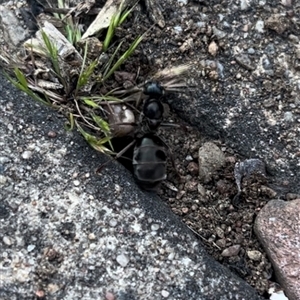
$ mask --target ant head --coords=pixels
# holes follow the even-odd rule
[[[144,91],[143,91],[145,95],[148,95],[154,98],[158,98],[162,96],[163,96],[164,92],[164,88],[158,82],[152,81],[148,81],[144,86]]]

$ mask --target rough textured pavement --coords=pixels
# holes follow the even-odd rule
[[[14,88],[1,75],[0,84],[0,219],[1,223],[0,236],[1,257],[0,262],[1,274],[0,299],[33,299],[46,295],[46,299],[109,299],[115,296],[120,299],[259,299],[254,289],[207,256],[198,240],[180,221],[161,200],[154,195],[142,193],[134,183],[131,174],[119,165],[114,163],[107,167],[99,177],[94,175],[95,168],[104,161],[104,157],[88,147],[81,137],[75,133],[67,133],[63,128],[64,119],[57,118],[51,110],[36,104]]]

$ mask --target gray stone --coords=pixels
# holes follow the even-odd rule
[[[239,253],[241,246],[239,245],[235,245],[231,246],[223,250],[221,254],[224,257],[228,257],[235,256]]]
[[[246,69],[249,70],[254,70],[255,68],[254,64],[253,66],[253,61],[251,60],[247,54],[240,54],[235,57],[235,58],[239,65],[240,65]]]
[[[290,300],[296,300],[300,299],[300,217],[300,199],[296,199],[288,202],[281,200],[272,200],[260,211],[256,219],[254,229],[267,254],[272,262],[275,272],[275,274]]]
[[[262,20],[258,20],[255,25],[255,28],[257,32],[263,33],[264,31],[264,22]]]
[[[256,261],[260,261],[262,257],[262,255],[260,251],[256,250],[248,250],[247,253],[248,256],[251,260]]]
[[[281,34],[286,30],[289,28],[290,24],[289,25],[290,20],[287,15],[275,14],[271,16],[266,20],[266,27],[267,27],[275,31],[279,34]]]
[[[225,163],[225,156],[224,154],[218,146],[211,142],[208,142],[203,144],[199,150],[199,159],[198,157],[199,165],[199,178],[201,181],[208,182],[211,178],[213,173],[215,172],[222,167]]]
[[[32,157],[33,153],[32,151],[24,151],[22,154],[22,158],[24,159],[28,159]]]
[[[13,11],[4,6],[0,5],[0,24],[6,29],[1,30],[1,27],[0,29],[0,33],[2,33],[6,36],[5,40],[7,41],[11,41],[11,43],[15,46],[19,45],[22,42],[26,40],[29,36],[29,34],[27,30],[26,30],[21,26],[19,21]]]
[[[116,259],[116,260],[120,266],[121,265],[122,267],[126,267],[129,262],[129,260],[128,256],[124,254],[121,254],[117,256]]]

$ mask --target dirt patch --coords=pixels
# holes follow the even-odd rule
[[[274,193],[262,178],[249,178],[247,182],[243,182],[243,194],[238,208],[233,205],[232,201],[237,192],[234,174],[234,168],[235,162],[243,158],[219,139],[213,141],[224,153],[226,157],[226,165],[212,176],[211,180],[205,184],[198,180],[198,150],[203,143],[212,139],[191,128],[187,133],[183,130],[166,129],[161,131],[161,136],[169,146],[174,155],[176,166],[182,178],[181,182],[171,165],[169,166],[167,184],[163,184],[159,192],[160,197],[169,204],[175,214],[179,215],[185,224],[190,227],[204,244],[206,249],[215,259],[228,267],[236,274],[244,279],[262,295],[268,297],[267,291],[272,280],[273,272],[271,265],[265,253],[254,234],[253,225],[256,215]],[[187,27],[177,10],[180,4],[175,0],[172,7],[167,4],[165,8],[166,26],[163,30],[158,27],[154,27],[143,43],[138,54],[140,58],[141,83],[149,78],[156,70],[173,64],[188,63],[193,62],[196,52],[199,59],[199,53],[203,53],[203,59],[207,58],[206,45],[199,39],[194,39],[193,45],[189,45],[189,37],[195,37],[204,31],[202,37],[206,35],[208,29],[195,29],[192,20],[190,29],[186,29],[185,34],[179,36],[176,31],[180,26]],[[148,18],[137,19],[138,25],[131,27],[135,30],[149,28]],[[208,71],[214,85],[218,85],[215,76],[213,65]],[[171,111],[168,121],[183,124]],[[206,6],[195,4],[199,11],[211,10],[213,6]],[[166,97],[165,102],[172,103],[173,98],[180,99],[179,94]],[[193,20],[195,13],[192,7],[186,14]],[[127,66],[126,70],[131,72],[135,69]],[[190,86],[187,90],[187,95],[194,87]],[[196,77],[193,82],[198,82]],[[208,121],[213,124],[213,119]]]

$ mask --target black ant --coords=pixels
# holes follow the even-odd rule
[[[174,167],[174,162],[170,150],[164,141],[157,135],[157,131],[160,126],[168,127],[173,126],[177,127],[179,125],[163,123],[164,107],[161,101],[161,99],[165,92],[163,87],[158,82],[150,81],[144,85],[143,93],[150,97],[144,101],[142,112],[140,115],[140,119],[136,126],[134,136],[134,140],[116,155],[114,159],[118,159],[130,148],[134,146],[133,156],[132,160],[134,177],[139,185],[146,190],[153,190],[167,177],[166,172],[167,160],[170,156]],[[97,170],[98,171],[111,161],[110,160],[100,166]]]

